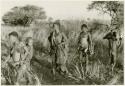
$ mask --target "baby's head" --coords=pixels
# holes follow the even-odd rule
[[[24,47],[25,46],[25,42],[21,41],[20,43],[20,47]]]
[[[26,45],[31,46],[33,45],[33,41],[32,37],[28,37],[27,39],[26,37]]]

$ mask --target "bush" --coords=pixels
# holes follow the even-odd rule
[[[34,20],[39,19],[41,20],[46,19],[46,15],[44,11],[42,10],[44,9],[33,5],[27,5],[23,7],[16,7],[12,8],[10,12],[6,13],[2,18],[2,19],[5,24],[16,25],[29,26]]]

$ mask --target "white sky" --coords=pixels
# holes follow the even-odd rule
[[[109,16],[105,15],[98,14],[98,12],[96,11],[89,11],[86,9],[89,3],[90,5],[91,1],[84,0],[82,1],[76,0],[78,1],[74,0],[76,1],[72,0],[57,0],[59,1],[55,0],[57,1],[53,0],[2,0],[1,3],[1,14],[0,18],[1,17],[12,8],[15,6],[23,6],[28,4],[31,5],[35,5],[41,7],[43,7],[46,12],[46,15],[49,17],[51,17],[55,19],[73,19],[71,18],[76,19],[85,19],[90,18],[94,19],[92,18],[99,19],[109,19]]]

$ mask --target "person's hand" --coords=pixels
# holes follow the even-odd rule
[[[88,48],[87,52],[89,55],[93,55],[94,54],[94,50],[89,50]]]
[[[90,53],[90,55],[93,55],[94,53],[93,49]]]
[[[91,50],[90,53],[90,55],[93,55],[94,54],[94,50]]]
[[[59,43],[58,46],[61,47],[62,47],[63,43]]]
[[[19,47],[24,47],[26,45],[22,42],[21,41],[19,45],[21,46]]]

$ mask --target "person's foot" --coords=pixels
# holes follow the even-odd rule
[[[85,80],[85,77],[83,75],[82,80]]]
[[[18,81],[17,83],[16,81],[15,85],[19,85]]]

